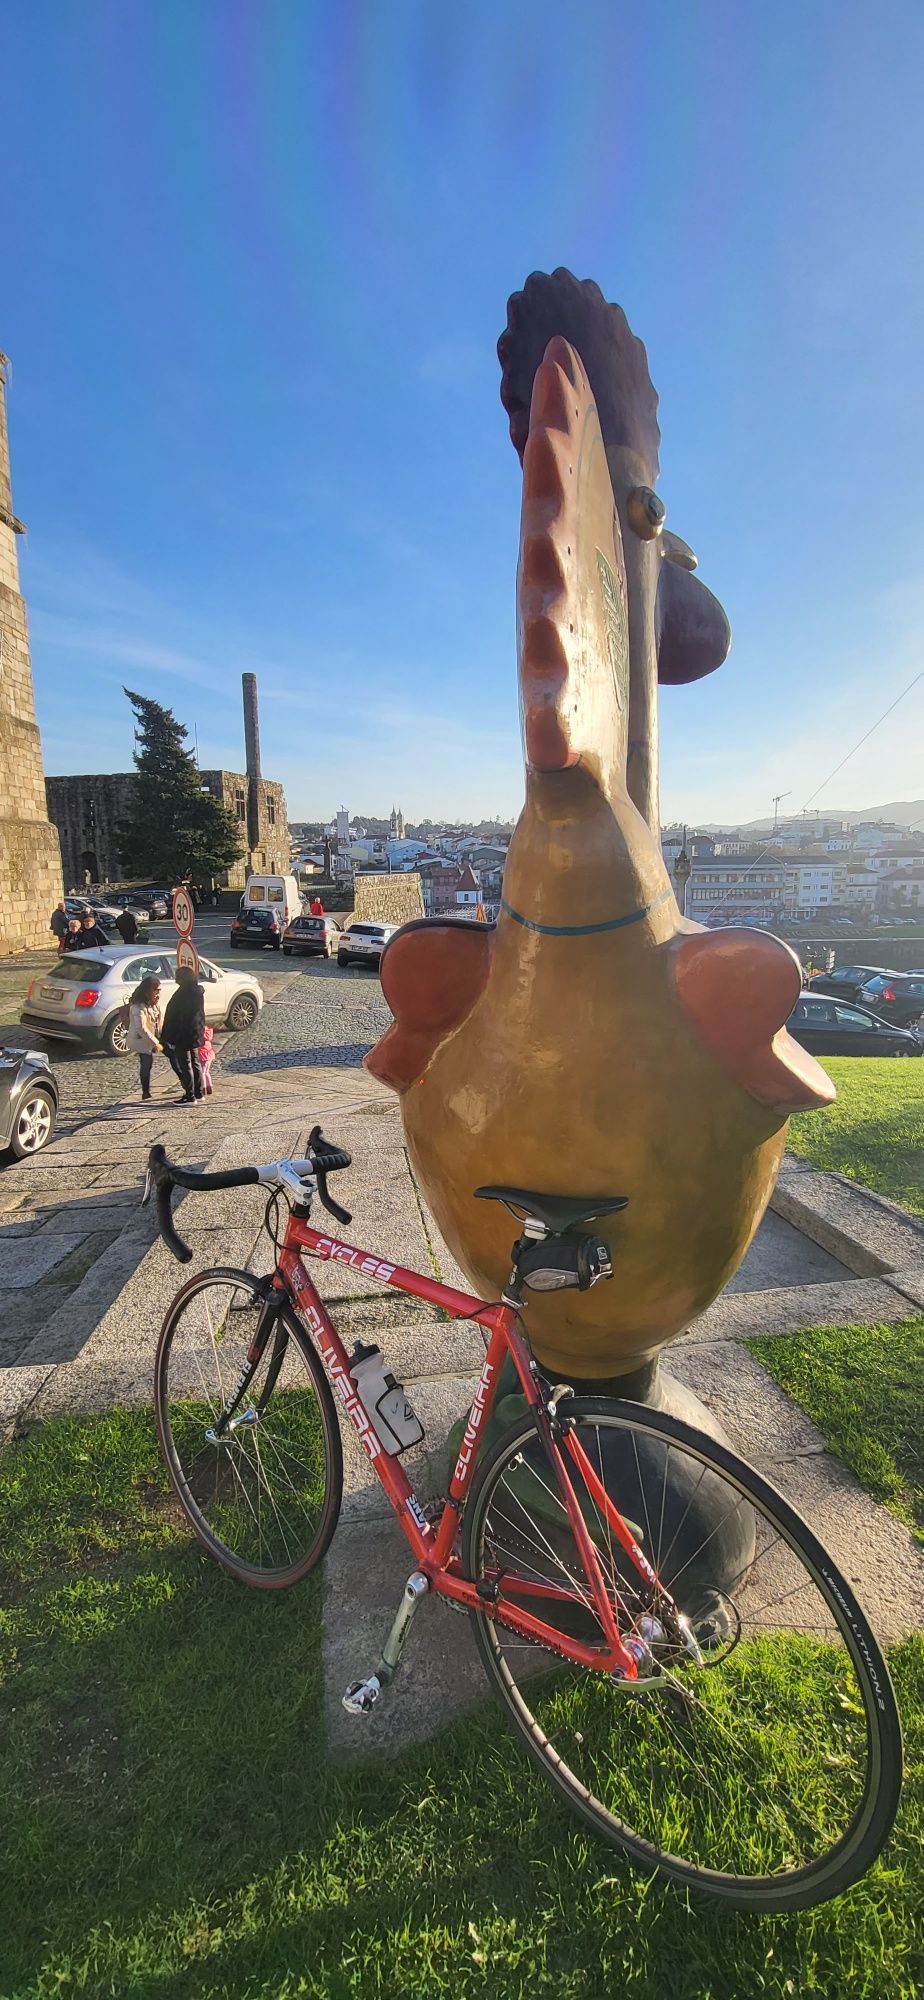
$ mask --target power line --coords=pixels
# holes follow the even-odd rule
[[[847,754],[834,768],[804,803],[800,810],[804,813],[819,794],[844,767],[851,758],[924,676],[924,670],[918,672],[900,694],[877,719]],[[766,843],[758,851],[753,860],[741,873],[746,876],[756,867],[767,853],[772,851],[772,843]],[[732,893],[731,885],[726,893],[708,912],[707,920],[720,909]]]

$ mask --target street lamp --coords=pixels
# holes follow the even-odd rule
[[[692,870],[692,865],[686,850],[686,828],[684,825],[681,849],[675,861],[673,873],[678,893],[678,899],[681,915],[686,916],[686,896],[687,886]]]

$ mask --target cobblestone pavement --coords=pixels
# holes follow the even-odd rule
[[[232,1073],[310,1065],[355,1067],[390,1024],[392,1016],[384,1000],[376,973],[364,968],[339,968],[334,960],[304,959],[296,962],[299,976],[289,978],[277,993],[273,1006],[264,1010],[253,1028],[229,1040],[224,1053],[224,1069]]]

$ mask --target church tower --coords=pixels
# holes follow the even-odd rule
[[[51,911],[63,893],[58,832],[48,821],[40,739],[35,717],[26,610],[19,586],[17,539],[24,526],[13,515],[5,398],[7,357],[0,353],[0,955],[54,943],[48,927]]]

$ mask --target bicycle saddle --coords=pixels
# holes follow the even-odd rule
[[[620,1211],[628,1205],[628,1197],[567,1197],[556,1195],[548,1195],[513,1187],[493,1185],[476,1188],[475,1198],[497,1200],[517,1207],[537,1218],[554,1234],[559,1234],[590,1219]]]

